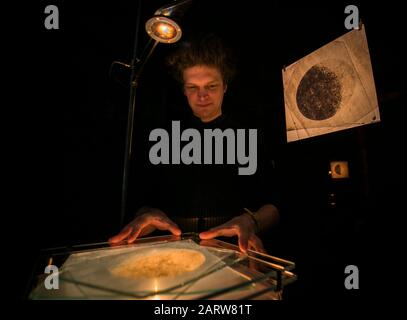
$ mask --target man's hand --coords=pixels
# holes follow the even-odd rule
[[[259,252],[266,253],[262,241],[256,236],[255,231],[255,224],[251,217],[247,214],[242,214],[221,225],[204,232],[200,233],[200,238],[204,240],[211,239],[221,236],[231,237],[234,236],[238,236],[238,241],[239,247],[242,252],[247,252],[248,249],[252,249]]]
[[[133,243],[138,237],[146,235],[152,232],[157,229],[162,230],[169,230],[172,234],[177,235],[181,235],[181,231],[177,225],[167,217],[165,213],[158,209],[150,208],[142,214],[138,216],[126,226],[123,229],[120,233],[112,237],[108,241],[112,244],[116,244],[123,241],[127,239],[127,243]]]

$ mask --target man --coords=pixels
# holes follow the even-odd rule
[[[226,237],[237,236],[240,250],[246,252],[248,248],[265,253],[264,245],[256,233],[264,232],[277,223],[279,216],[278,210],[268,199],[265,184],[261,184],[255,178],[264,178],[261,164],[255,177],[238,176],[235,166],[214,164],[208,165],[199,164],[186,166],[178,165],[167,165],[159,175],[161,182],[154,185],[156,198],[149,200],[150,204],[139,209],[134,219],[118,234],[108,240],[113,244],[126,240],[130,244],[139,237],[147,235],[156,230],[167,230],[176,235],[180,235],[182,231],[198,231],[201,239],[210,239],[221,236]],[[207,36],[181,48],[169,58],[168,62],[173,69],[175,78],[182,83],[184,92],[193,115],[185,124],[198,130],[236,128],[236,124],[222,113],[223,98],[234,72],[230,58],[219,39],[213,36]],[[151,206],[150,202],[156,202],[159,206]]]

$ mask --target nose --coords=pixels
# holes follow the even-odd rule
[[[208,95],[208,90],[207,92],[206,88],[199,88],[198,91],[198,98],[201,100],[205,99]]]

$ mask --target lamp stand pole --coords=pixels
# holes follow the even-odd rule
[[[132,152],[132,143],[134,120],[136,94],[139,78],[146,63],[149,59],[155,48],[159,42],[152,39],[150,39],[145,48],[140,59],[137,58],[138,27],[137,26],[134,54],[131,66],[132,71],[131,76],[130,83],[129,108],[128,112],[127,125],[126,138],[124,162],[123,171],[122,188],[121,207],[120,228],[123,227],[126,214],[128,193],[129,171]]]
[[[127,209],[128,184],[129,176],[129,170],[132,151],[132,142],[136,92],[140,75],[146,63],[149,59],[155,48],[159,42],[170,43],[178,41],[181,36],[181,30],[175,21],[168,18],[178,9],[179,14],[183,13],[192,0],[180,0],[168,6],[162,7],[155,12],[154,17],[147,21],[147,26],[150,22],[152,27],[156,26],[160,21],[162,25],[158,25],[159,29],[155,29],[154,32],[148,32],[151,37],[143,51],[139,60],[137,56],[138,39],[140,22],[141,0],[138,0],[138,6],[137,13],[135,42],[132,62],[130,66],[132,70],[131,74],[130,85],[129,106],[127,124],[126,140],[123,172],[122,189],[121,208],[120,227],[123,227]]]

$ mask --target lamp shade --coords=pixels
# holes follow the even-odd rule
[[[163,16],[154,16],[147,21],[145,26],[147,32],[153,39],[162,43],[172,43],[176,42],[180,39],[182,35],[182,31],[180,27],[176,21],[170,18]]]
[[[182,31],[179,25],[176,21],[175,17],[178,19],[182,17],[191,4],[192,0],[177,0],[168,5],[164,6],[160,8],[155,12],[153,17],[148,20],[145,25],[146,30],[150,37],[159,42],[164,43],[172,43],[176,42],[180,39],[182,35]]]

